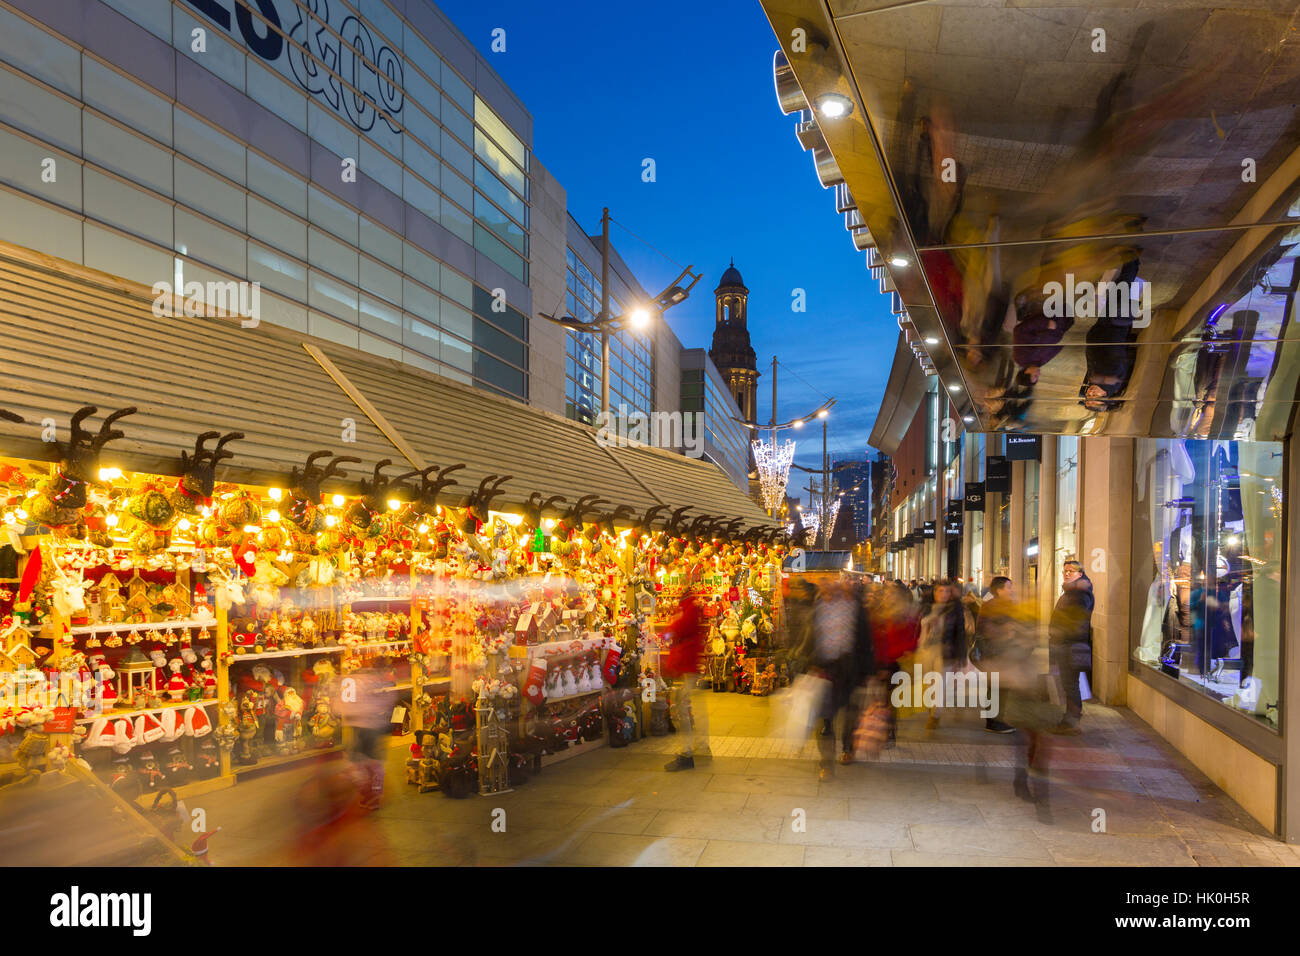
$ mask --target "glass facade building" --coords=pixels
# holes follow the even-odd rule
[[[649,334],[627,329],[610,336],[609,384],[611,409],[648,414],[654,410],[654,345]],[[566,417],[592,424],[600,409],[601,351],[600,336],[591,333],[569,330],[566,343]],[[584,322],[593,322],[600,315],[602,294],[599,260],[592,269],[571,246],[566,251],[566,313]],[[614,317],[621,315],[625,308],[626,293],[618,293],[612,287],[610,295],[610,310]]]
[[[528,400],[531,119],[465,46],[454,55],[459,68],[435,48],[450,28],[432,6],[412,10],[380,0],[322,3],[264,0],[247,5],[224,0],[90,0],[57,16],[40,9],[44,25],[0,6],[0,238],[144,284],[243,281],[260,283],[260,320],[411,363],[456,380]],[[474,87],[489,79],[493,103]]]

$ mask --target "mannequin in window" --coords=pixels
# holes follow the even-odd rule
[[[1193,638],[1193,627],[1191,607],[1191,568],[1187,562],[1180,562],[1174,570],[1162,628],[1163,644],[1161,658],[1164,663],[1176,666],[1180,666],[1182,653],[1189,648]]]

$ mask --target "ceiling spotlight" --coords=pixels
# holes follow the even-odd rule
[[[934,346],[939,344],[939,338],[931,336],[925,338],[925,344],[929,346]]]
[[[900,268],[905,268],[911,264],[907,258],[900,256],[896,256],[889,259],[890,265]]]
[[[961,386],[957,384],[951,384],[947,386],[949,391],[955,393],[961,391]]]
[[[974,416],[968,415],[963,417],[963,421],[968,424],[974,422]]]
[[[837,92],[827,92],[815,100],[817,112],[823,117],[829,119],[837,119],[847,116],[853,112],[853,102],[849,97]]]

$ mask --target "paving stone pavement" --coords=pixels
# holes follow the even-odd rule
[[[819,780],[816,741],[794,746],[781,738],[780,700],[701,691],[695,705],[710,718],[709,756],[697,756],[695,770],[669,774],[662,767],[680,745],[677,736],[649,738],[622,749],[601,748],[547,768],[514,792],[454,800],[435,792],[422,795],[404,781],[405,742],[395,741],[389,753],[383,807],[308,831],[301,788],[316,775],[345,768],[343,757],[247,779],[231,789],[193,798],[189,807],[205,809],[208,826],[224,828],[210,843],[215,865],[339,864],[432,866],[483,865],[844,866],[1280,866],[1300,864],[1300,849],[1278,841],[1130,712],[1087,704],[1081,737],[1051,739],[1048,817],[1012,793],[1016,737],[986,734],[975,712],[948,711],[930,736],[920,715],[901,720],[898,745],[873,761],[835,766],[829,780]],[[1105,832],[1093,830],[1102,810]]]

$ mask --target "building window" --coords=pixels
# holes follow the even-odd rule
[[[1275,729],[1278,721],[1283,552],[1283,445],[1271,442],[1143,439],[1137,443],[1132,577],[1147,594],[1140,623],[1134,620],[1134,658]]]

